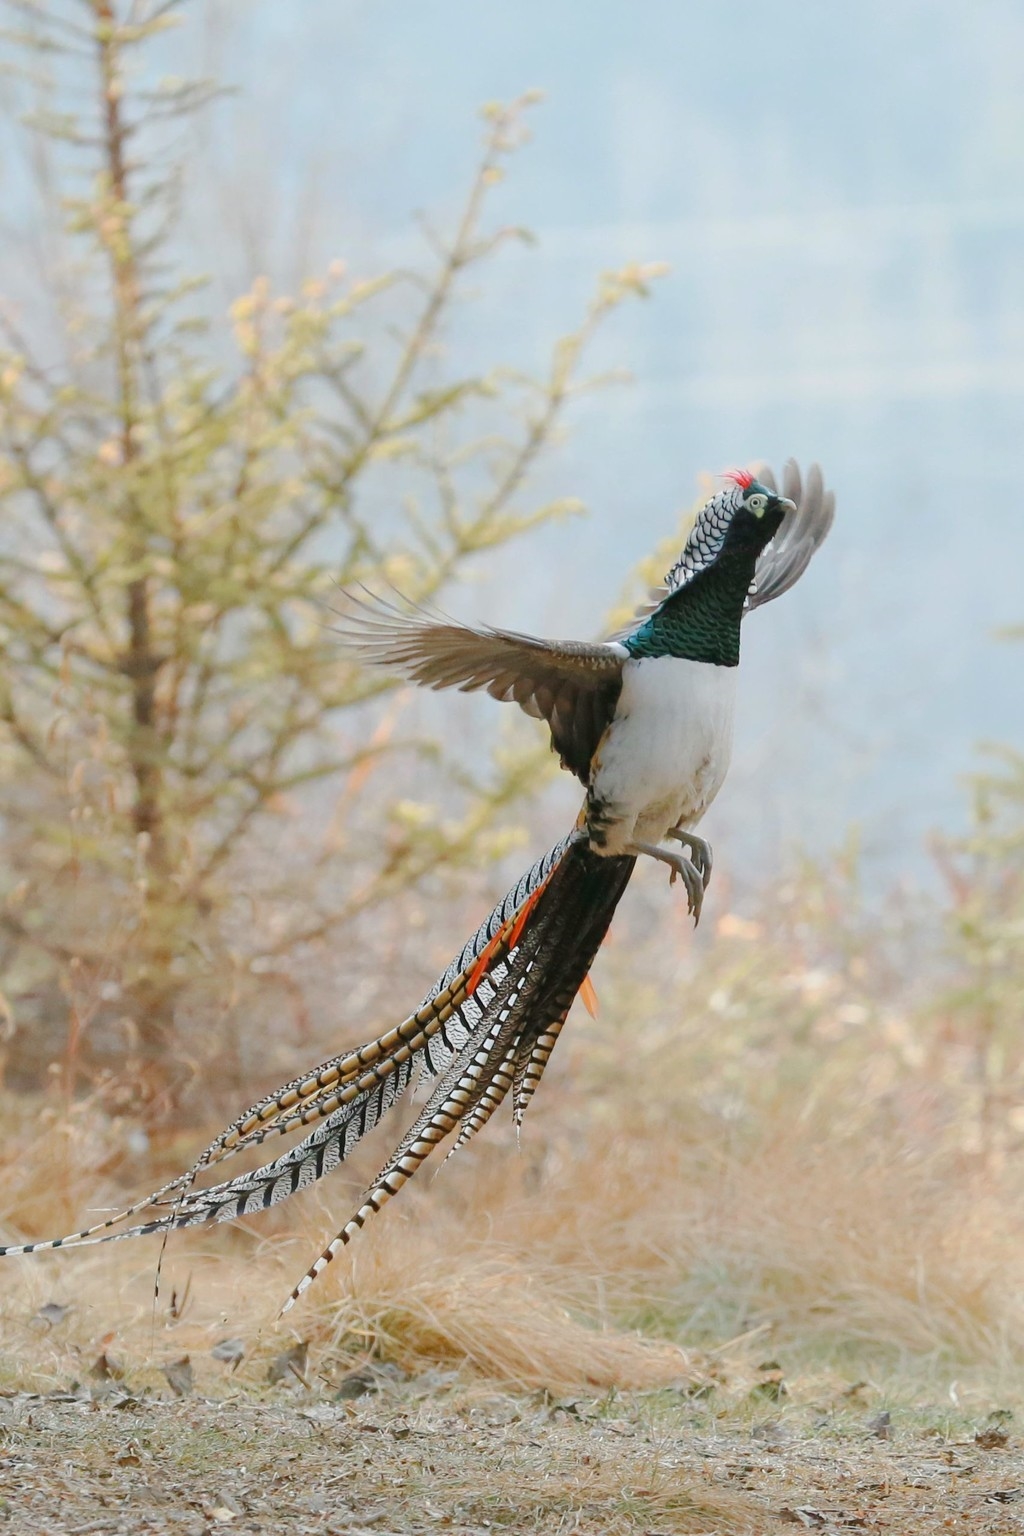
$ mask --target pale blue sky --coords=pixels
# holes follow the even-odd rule
[[[1024,619],[1024,537],[1018,461],[1024,403],[1024,8],[1015,0],[863,0],[851,7],[806,0],[668,0],[640,5],[610,0],[360,0],[199,0],[189,37],[168,40],[167,69],[200,59],[241,91],[216,109],[197,152],[188,233],[196,265],[215,269],[221,299],[260,269],[283,282],[338,255],[368,268],[409,250],[414,208],[444,221],[474,161],[478,104],[540,86],[548,97],[494,211],[537,232],[538,248],[508,253],[473,303],[455,343],[460,361],[539,363],[550,339],[576,319],[599,271],[631,258],[671,263],[650,302],[624,311],[603,342],[600,360],[628,366],[635,382],[587,400],[543,488],[585,497],[589,521],[546,531],[502,568],[484,563],[481,587],[452,595],[454,610],[567,632],[594,633],[630,567],[669,531],[701,472],[756,458],[819,458],[840,495],[835,539],[796,592],[748,625],[736,772],[711,819],[719,844],[764,866],[800,839],[821,850],[855,818],[890,873],[921,865],[928,829],[963,824],[965,797],[959,782],[980,736],[1024,743],[1024,651],[995,644],[993,628]]]

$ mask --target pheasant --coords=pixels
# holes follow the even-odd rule
[[[699,512],[678,561],[628,627],[603,643],[554,642],[487,626],[469,628],[430,610],[362,595],[350,599],[339,638],[358,657],[432,688],[482,689],[547,722],[553,748],[587,792],[574,829],[535,863],[496,906],[407,1019],[358,1049],[335,1057],[253,1105],[208,1145],[190,1169],[141,1200],[90,1228],[52,1240],[0,1248],[3,1256],[115,1240],[239,1218],[269,1208],[334,1170],[407,1089],[418,1066],[433,1085],[425,1104],[346,1224],[293,1288],[282,1314],[449,1135],[454,1153],[479,1131],[510,1093],[517,1128],[536,1090],[576,995],[589,1004],[589,971],[640,856],[659,860],[684,884],[689,912],[698,921],[712,865],[711,847],[694,829],[722,786],[729,765],[742,617],[793,586],[832,526],[834,498],[814,465],[804,481],[792,460],[785,466],[781,494],[771,472],[733,471]],[[202,1188],[196,1181],[206,1170],[273,1137],[305,1129],[302,1140],[251,1172]]]

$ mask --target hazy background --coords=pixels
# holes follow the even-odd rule
[[[864,1449],[892,1424],[902,1475],[920,1453],[921,1487],[936,1486],[936,1440],[996,1457],[960,1481],[973,1510],[1016,1453],[1024,1377],[1024,653],[994,636],[1024,618],[1018,427],[1024,384],[1024,6],[995,3],[676,3],[191,0],[184,29],[160,38],[151,74],[207,73],[239,87],[185,133],[185,206],[167,268],[211,274],[197,362],[168,365],[137,436],[110,358],[143,310],[118,236],[140,225],[94,183],[72,264],[54,236],[60,197],[115,160],[110,132],[82,155],[28,141],[0,119],[0,291],[53,368],[97,334],[100,366],[60,398],[29,373],[0,439],[42,438],[45,498],[14,453],[0,472],[0,577],[32,603],[0,603],[26,720],[0,695],[0,1242],[55,1235],[166,1183],[245,1101],[401,1020],[512,872],[569,825],[580,790],[566,775],[535,801],[519,796],[522,754],[489,755],[503,732],[537,742],[539,726],[487,700],[428,694],[370,702],[320,627],[321,543],[275,561],[311,509],[335,570],[358,571],[365,514],[389,569],[438,571],[448,546],[423,556],[396,508],[414,470],[389,455],[406,407],[434,377],[433,348],[349,455],[302,443],[352,419],[315,392],[331,374],[317,348],[282,357],[253,340],[257,274],[285,293],[341,257],[354,277],[429,264],[415,214],[449,232],[479,158],[479,104],[539,86],[548,98],[483,216],[538,232],[468,271],[435,375],[448,383],[508,364],[543,376],[555,337],[576,328],[600,272],[628,261],[670,263],[648,301],[617,308],[587,366],[630,369],[633,381],[584,396],[516,512],[558,495],[584,497],[590,514],[465,561],[444,602],[459,615],[565,635],[598,633],[638,563],[677,526],[704,476],[758,458],[820,460],[840,499],[836,531],[797,589],[747,623],[735,772],[708,821],[717,866],[697,942],[661,868],[639,869],[595,973],[601,1009],[571,1021],[519,1140],[505,1114],[435,1182],[424,1174],[286,1319],[314,1394],[370,1362],[471,1371],[526,1392],[520,1425],[543,1439],[537,1393],[568,1394],[586,1452],[611,1403],[577,1414],[595,1391],[672,1384],[671,1403],[643,1401],[630,1478],[607,1469],[623,1524],[587,1514],[597,1463],[564,1492],[549,1457],[505,1466],[511,1493],[486,1503],[487,1519],[525,1533],[579,1520],[609,1533],[659,1521],[638,1499],[671,1485],[670,1529],[726,1528],[685,1483],[650,1460],[659,1435],[735,1441],[744,1473],[788,1443],[803,1467],[846,1432],[857,1479],[821,1492],[834,1512],[863,1488]],[[155,1404],[190,1360],[198,1392],[222,1393],[226,1434],[248,1379],[265,1414],[279,1303],[394,1145],[395,1114],[344,1170],[255,1221],[174,1238],[154,1305],[155,1244],[11,1261],[0,1297],[0,1343],[12,1382],[70,1401],[127,1362],[111,1406]],[[364,399],[384,403],[410,290],[397,286],[341,335],[366,339]],[[451,457],[482,429],[519,442],[515,392],[428,420],[413,446]],[[103,27],[76,62],[29,57],[94,124],[97,62],[115,73],[122,50]],[[1014,746],[992,822],[970,817],[966,777],[984,737]],[[429,1497],[462,1528],[481,1469],[479,1392],[464,1417],[467,1475]],[[110,611],[114,645],[58,658],[44,621],[56,589],[86,648]],[[121,651],[138,569],[148,575],[155,628]],[[715,1351],[699,1395],[681,1391],[678,1345]],[[970,829],[976,841],[936,875],[927,834]],[[154,1436],[180,1498],[193,1452]],[[858,902],[856,861],[832,850],[860,824],[868,903]],[[45,10],[95,25],[101,0],[47,0]],[[76,1466],[110,1464],[98,1410]],[[162,752],[139,729],[153,674]],[[514,449],[467,469],[493,491]],[[53,541],[71,527],[87,552],[68,569]],[[51,312],[55,277],[75,292],[62,330]],[[383,1485],[373,1495],[389,1530],[422,1528],[389,1509]],[[238,1338],[246,1356],[237,1374],[213,1347]],[[415,484],[429,511],[439,486],[428,468]],[[886,899],[903,882],[940,899]],[[209,346],[233,378],[206,379]],[[304,1107],[330,1108],[330,1075]],[[761,1416],[772,1437],[746,1459]],[[762,1507],[780,1509],[774,1468]]]
[[[481,589],[454,593],[450,605],[460,615],[584,636],[598,631],[631,566],[664,537],[695,492],[696,474],[755,459],[818,458],[839,495],[839,521],[827,551],[794,595],[749,623],[734,776],[709,825],[727,866],[764,869],[796,840],[819,852],[859,822],[869,857],[889,874],[927,879],[926,832],[964,824],[963,774],[981,738],[1024,742],[1020,650],[994,641],[996,627],[1021,620],[1024,541],[1017,462],[1024,378],[1024,8],[1007,0],[896,0],[839,8],[795,0],[650,3],[640,8],[606,0],[522,0],[515,6],[437,0],[281,5],[211,0],[165,43],[167,72],[199,66],[240,88],[208,116],[196,142],[186,232],[194,265],[215,273],[212,302],[222,307],[258,271],[285,285],[339,255],[369,272],[417,250],[416,209],[445,225],[475,160],[478,105],[540,86],[547,98],[491,212],[536,231],[537,248],[509,247],[452,336],[460,360],[541,366],[552,337],[576,322],[599,271],[631,259],[671,263],[648,304],[625,306],[600,342],[599,364],[629,368],[634,380],[581,403],[542,489],[585,497],[591,516],[553,528],[480,568]],[[490,732],[493,708],[472,715]]]

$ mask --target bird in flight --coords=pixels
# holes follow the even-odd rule
[[[659,861],[683,882],[689,913],[698,920],[712,865],[711,848],[695,829],[724,782],[731,754],[735,689],[743,616],[792,587],[831,528],[835,501],[814,464],[805,479],[789,460],[779,486],[770,471],[733,471],[698,513],[679,558],[632,622],[614,637],[597,643],[550,641],[485,625],[469,628],[429,609],[368,595],[350,595],[338,635],[350,653],[428,687],[483,691],[547,722],[553,748],[587,792],[575,827],[520,878],[443,972],[416,1011],[373,1041],[320,1065],[251,1106],[205,1148],[192,1167],[143,1199],[89,1228],[57,1239],[0,1248],[0,1256],[111,1241],[244,1217],[269,1208],[334,1170],[408,1088],[417,1069],[433,1085],[423,1107],[348,1221],[298,1282],[281,1310],[286,1312],[338,1253],[450,1136],[453,1152],[466,1144],[510,1094],[516,1126],[520,1126],[576,995],[591,1006],[590,969],[640,856]],[[197,1182],[206,1170],[273,1137],[304,1130],[299,1142],[255,1170],[205,1187]]]

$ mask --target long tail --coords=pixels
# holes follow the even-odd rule
[[[458,1150],[482,1127],[510,1092],[517,1125],[537,1087],[575,996],[583,985],[634,868],[634,857],[600,857],[574,832],[542,857],[505,896],[434,985],[418,1010],[402,1023],[356,1051],[335,1057],[255,1104],[209,1144],[190,1169],[141,1200],[93,1226],[60,1238],[0,1249],[0,1256],[93,1244],[239,1218],[269,1208],[332,1171],[406,1091],[417,1065],[437,1082],[420,1115],[365,1194],[356,1213],[301,1279],[282,1308],[286,1311],[376,1211],[409,1180],[439,1143],[457,1131],[452,1151]],[[310,1125],[314,1127],[299,1143],[257,1169],[206,1188],[194,1187],[203,1170],[268,1139]],[[114,1232],[121,1222],[149,1210],[151,1219]]]

